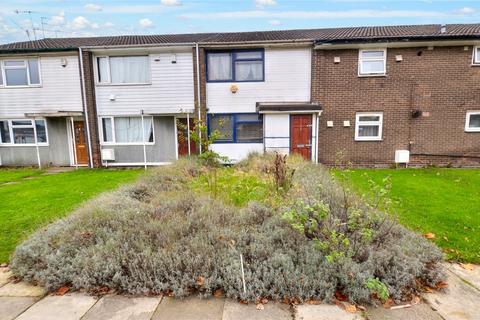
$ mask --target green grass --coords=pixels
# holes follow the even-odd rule
[[[472,169],[432,169],[404,169],[400,170],[382,169],[373,170],[365,169],[357,169],[346,173],[349,181],[355,190],[363,194],[369,194],[370,187],[368,181],[370,179],[381,185],[382,179],[390,175],[392,180],[392,187],[389,196],[393,201],[393,209],[397,213],[400,222],[411,229],[424,234],[430,232],[435,234],[433,241],[443,249],[449,259],[475,263],[480,263],[480,170]]]
[[[17,245],[36,229],[66,215],[86,200],[104,191],[113,189],[122,184],[133,180],[143,171],[139,170],[105,170],[101,169],[89,170],[79,170],[48,175],[40,175],[41,171],[29,169],[1,169],[0,174],[0,181],[6,182],[15,180],[19,183],[0,185],[0,262],[7,262],[11,254]],[[32,176],[32,179],[21,179],[27,176]]]

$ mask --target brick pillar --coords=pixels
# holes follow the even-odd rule
[[[206,109],[207,111],[206,104],[206,63],[205,48],[199,48],[200,72],[200,94],[201,114],[202,120],[206,122]],[[194,66],[193,64],[194,73],[193,71],[194,81],[194,88],[195,110],[195,118],[197,118],[198,112],[199,101],[197,87],[197,78],[196,55],[196,50],[194,46],[193,51],[193,60]]]
[[[88,121],[90,135],[90,139],[86,140],[92,143],[91,147],[92,153],[90,156],[93,162],[93,167],[101,167],[101,155],[99,137],[99,132],[97,112],[95,92],[94,65],[92,52],[83,51],[83,74],[84,78],[83,81],[86,99],[85,103],[87,111],[85,114],[85,120]]]

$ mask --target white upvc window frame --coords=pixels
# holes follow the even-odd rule
[[[386,74],[387,49],[385,48],[377,48],[373,49],[360,49],[358,55],[358,76],[361,77],[366,77],[385,76]],[[368,52],[371,51],[382,51],[383,53],[383,72],[364,72],[362,69],[363,64],[361,63],[364,61],[380,61],[381,59],[376,57],[370,58],[366,58],[362,57],[363,52]]]
[[[470,120],[471,115],[480,115],[480,110],[476,110],[478,111],[467,111],[466,116],[465,128],[465,132],[480,132],[480,127],[476,128],[475,127],[473,128],[469,126]]]
[[[480,46],[473,46],[472,59],[472,65],[479,66],[480,66],[480,55],[478,51],[480,50]]]
[[[155,137],[155,132],[154,117],[149,115],[143,118],[150,117],[152,118],[152,128],[153,142],[116,142],[115,129],[115,123],[114,118],[142,118],[138,115],[118,115],[116,116],[100,116],[99,119],[100,144],[107,146],[127,146],[129,145],[134,146],[151,145],[155,145],[156,140]],[[112,131],[112,142],[104,142],[103,121],[104,118],[110,119],[111,123]]]
[[[151,85],[152,83],[151,59],[149,54],[144,55],[110,55],[112,56],[106,55],[99,55],[94,57],[95,63],[94,73],[95,75],[95,84],[98,86],[136,86]],[[138,56],[147,57],[148,65],[147,64],[148,81],[144,83],[111,83],[111,74],[110,57],[133,57]],[[107,73],[108,78],[108,82],[100,82],[99,66],[98,59],[100,58],[106,58],[107,63],[108,75]]]
[[[0,135],[0,147],[30,147],[38,145],[39,146],[49,146],[49,140],[47,118],[42,118],[28,119],[25,118],[21,119],[0,119],[0,121],[8,121],[8,126],[10,138],[10,142],[3,142]],[[13,132],[13,128],[32,128],[34,131],[34,135],[35,143],[29,143],[23,144],[19,143],[15,143]],[[38,136],[36,126],[36,122],[34,122],[40,120],[44,121],[45,127],[46,142],[37,142]],[[15,121],[31,121],[31,125],[11,125]]]
[[[19,58],[5,58],[0,60],[0,70],[2,78],[2,83],[0,84],[0,88],[30,88],[41,87],[42,85],[41,63],[41,59],[35,55],[31,57]],[[28,85],[7,85],[6,69],[23,69],[26,68],[27,74],[27,79]],[[37,60],[38,71],[39,79],[39,84],[31,84],[30,73],[30,69],[28,65],[28,60],[33,60]],[[5,61],[21,61],[25,64],[21,67],[17,66],[5,66]]]
[[[355,129],[355,141],[382,141],[383,137],[383,112],[356,112]],[[359,136],[359,130],[360,126],[374,126],[374,125],[379,127],[378,134],[377,136]],[[379,117],[379,121],[359,121],[361,116],[372,116]]]

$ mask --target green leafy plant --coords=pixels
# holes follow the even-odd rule
[[[385,301],[389,298],[389,294],[387,286],[381,281],[377,278],[371,278],[366,281],[365,285],[367,289],[368,289],[380,299],[380,300]]]

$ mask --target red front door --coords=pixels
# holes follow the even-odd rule
[[[307,160],[311,160],[312,138],[312,115],[291,115],[290,124],[291,129],[290,136],[290,149],[291,153],[296,153],[301,155]]]
[[[76,152],[77,160],[77,164],[81,165],[88,164],[88,157],[87,144],[85,140],[85,131],[84,122],[82,121],[74,121],[74,135]]]

